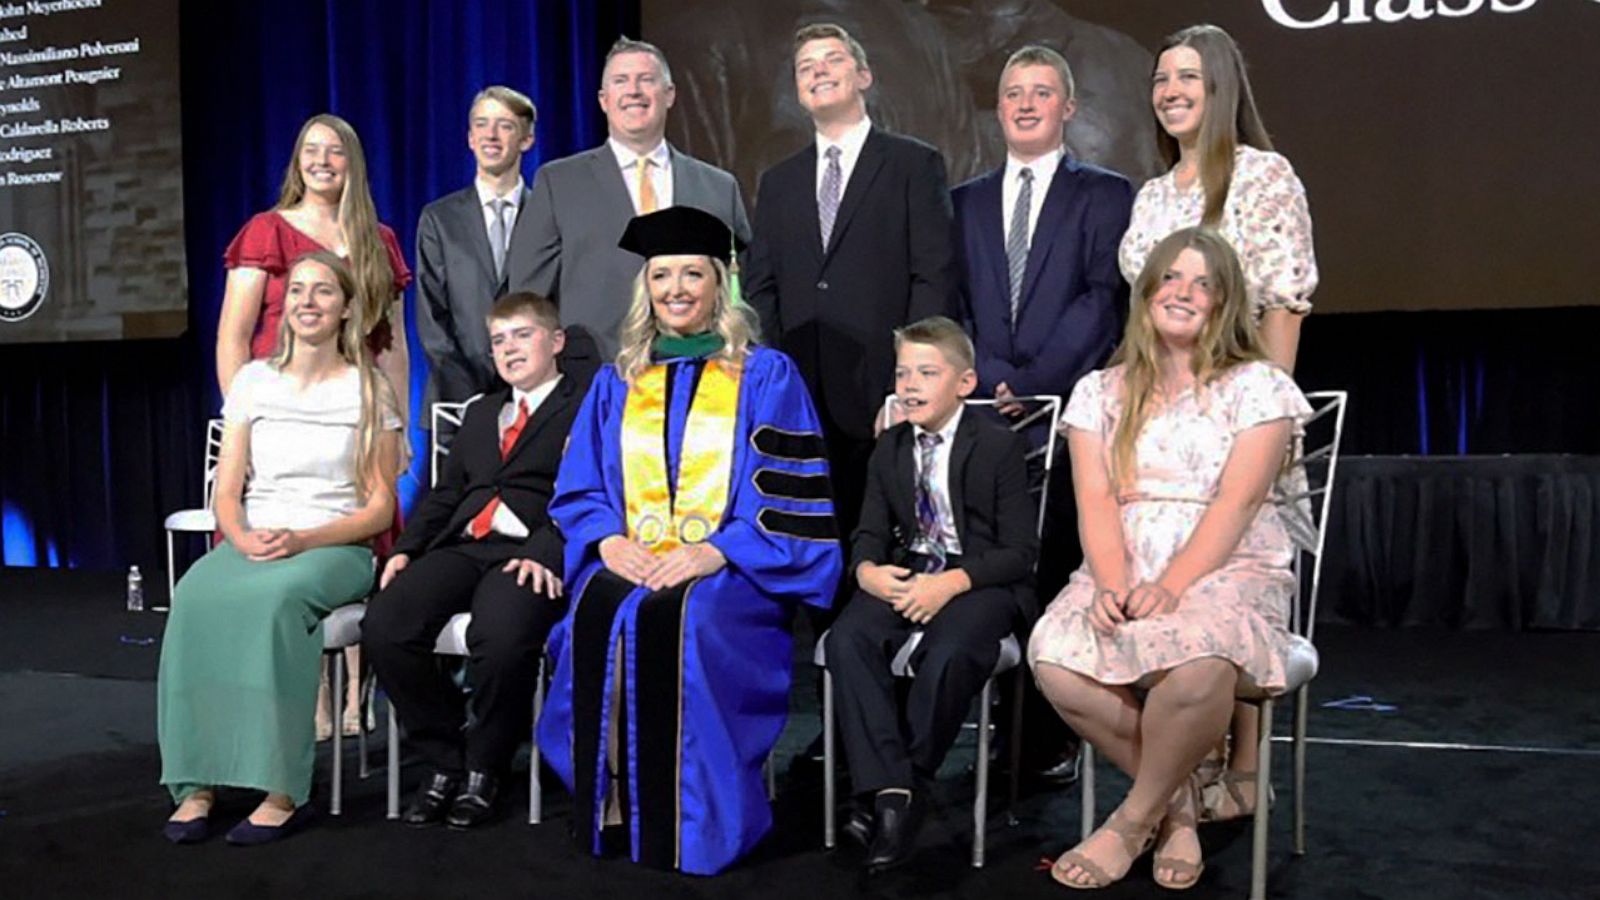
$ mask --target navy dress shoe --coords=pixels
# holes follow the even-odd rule
[[[873,812],[859,805],[851,809],[844,823],[840,829],[842,833],[864,848],[870,847],[872,843],[876,824]]]
[[[877,874],[897,868],[910,860],[914,852],[925,804],[921,790],[909,794],[894,792],[879,794],[875,806],[876,829],[865,862],[869,874]]]
[[[278,826],[267,826],[254,824],[247,818],[241,821],[228,832],[226,839],[229,844],[236,846],[254,846],[273,842],[290,836],[307,826],[315,816],[315,809],[308,803],[295,809],[289,818]]]
[[[446,818],[446,825],[453,829],[468,829],[479,825],[492,818],[498,790],[497,778],[487,772],[469,771],[464,786],[453,802]],[[532,777],[538,777],[536,772]]]
[[[165,838],[175,844],[193,844],[203,842],[210,836],[210,825],[208,815],[182,821],[169,820],[163,825],[162,833]]]
[[[443,820],[456,796],[460,781],[459,775],[436,771],[419,789],[415,797],[402,816],[402,821],[408,826],[419,827],[431,825]]]

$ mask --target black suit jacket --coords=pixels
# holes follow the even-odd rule
[[[753,240],[745,264],[744,296],[760,316],[767,342],[792,356],[827,419],[851,437],[870,441],[878,400],[891,390],[894,360],[891,330],[930,315],[954,315],[957,308],[951,211],[944,160],[936,149],[918,140],[871,129],[845,188],[828,247],[821,244],[817,200],[817,154],[815,142],[763,173],[759,183]]]
[[[1035,522],[1038,508],[1028,489],[1027,439],[969,407],[963,414],[952,445],[949,472],[951,505],[962,550],[960,568],[968,574],[974,590],[992,587],[1011,588],[1020,618],[1027,623],[1037,615],[1031,573],[1039,551]],[[869,460],[867,486],[860,521],[852,539],[851,573],[863,562],[900,564],[917,535],[915,500],[917,465],[913,425],[904,422],[883,432]]]
[[[450,446],[450,452],[438,482],[411,517],[394,549],[413,557],[458,540],[467,524],[497,494],[530,532],[515,555],[533,559],[555,572],[561,571],[563,542],[547,511],[568,433],[587,386],[570,375],[564,377],[529,419],[508,457],[502,461],[499,450],[498,414],[512,394],[510,388],[502,388],[471,403]]]
[[[1118,266],[1118,247],[1129,222],[1134,193],[1128,180],[1117,173],[1063,156],[1045,196],[1029,248],[1015,328],[1011,320],[1009,262],[1006,256],[1002,193],[1005,166],[958,186],[952,193],[958,236],[957,257],[961,288],[963,323],[976,344],[979,391],[991,397],[996,385],[1004,382],[1017,395],[1052,394],[1068,397],[1079,378],[1103,364],[1121,337],[1128,303],[1128,288]]]
[[[417,227],[417,329],[431,369],[425,402],[460,402],[500,384],[490,354],[486,318],[494,300],[506,293],[510,259],[497,279],[482,208],[474,184],[433,201],[423,208]],[[515,248],[517,233],[522,230],[532,195],[525,185],[519,198],[518,217],[510,239]]]

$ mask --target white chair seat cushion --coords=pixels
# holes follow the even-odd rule
[[[354,603],[337,608],[323,620],[325,650],[335,650],[356,645],[361,641],[361,626],[366,607],[365,603]]]
[[[445,655],[464,656],[468,655],[466,633],[471,620],[471,613],[458,613],[453,616],[439,633],[434,649],[435,653]]]
[[[891,662],[891,673],[898,678],[914,677],[909,660],[923,637],[923,629],[914,629]],[[1019,642],[1014,635],[1008,635],[1001,641],[999,657],[993,674],[998,675],[1011,670],[1020,664],[1022,652]],[[813,653],[813,665],[826,668],[826,642],[829,634],[825,632],[817,641]]]
[[[186,509],[169,514],[164,521],[164,528],[169,531],[196,532],[211,532],[217,529],[215,514],[209,509]]]
[[[1299,635],[1292,635],[1285,663],[1286,686],[1285,693],[1292,693],[1313,679],[1318,672],[1319,664],[1319,654],[1311,642]]]

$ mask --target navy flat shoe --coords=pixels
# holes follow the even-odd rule
[[[265,826],[251,823],[248,818],[242,820],[227,833],[226,839],[229,844],[236,846],[254,846],[269,843],[286,838],[307,826],[316,815],[311,803],[307,803],[295,809],[291,816],[280,825],[274,826]]]
[[[165,838],[175,844],[195,844],[205,841],[210,835],[210,825],[208,816],[202,816],[193,819],[182,821],[175,821],[169,820],[163,825],[162,833]]]

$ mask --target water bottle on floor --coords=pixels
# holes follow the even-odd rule
[[[145,609],[142,581],[142,575],[137,565],[132,565],[129,570],[127,578],[127,610],[131,612],[141,612]]]

